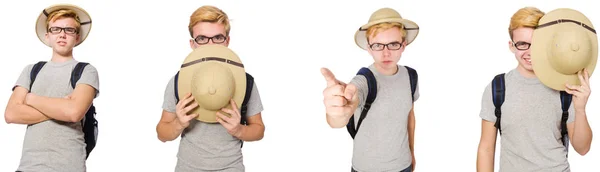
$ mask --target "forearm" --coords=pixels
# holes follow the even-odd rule
[[[26,104],[36,109],[51,118],[62,121],[69,122],[75,122],[80,120],[83,116],[84,112],[77,112],[76,102],[72,99],[58,98],[52,98],[43,96],[31,95],[27,97]]]
[[[177,119],[174,120],[169,122],[166,122],[160,121],[156,128],[159,141],[165,142],[174,140],[183,132],[184,128],[178,123]]]
[[[575,113],[575,118],[573,131],[575,132],[572,135],[572,141],[571,141],[574,148],[579,154],[584,155],[588,152],[591,146],[592,137],[593,137],[592,131],[588,122],[587,117],[585,110],[576,110]]]
[[[414,158],[414,150],[415,132],[415,121],[413,116],[413,120],[408,120],[413,122],[409,122],[408,128],[409,144],[410,149],[411,153],[411,154]]]
[[[494,158],[495,148],[484,149],[480,148],[479,149],[477,155],[477,172],[493,172],[494,168]]]
[[[238,137],[237,135],[237,138],[244,141],[257,141],[262,139],[264,135],[265,128],[264,125],[260,124],[250,124],[248,125],[241,125],[240,133]]]
[[[5,114],[5,121],[10,124],[10,123],[19,124],[34,124],[45,121],[49,119],[48,117],[32,107],[29,106],[24,104],[12,104],[7,107]]]

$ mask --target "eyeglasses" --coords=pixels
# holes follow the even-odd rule
[[[56,34],[60,33],[64,30],[65,33],[70,34],[76,34],[78,32],[76,28],[70,27],[50,27],[48,30],[49,33]]]
[[[207,44],[211,39],[213,43],[215,43],[219,44],[225,42],[227,39],[227,37],[221,34],[219,34],[212,37],[209,37],[201,35],[197,36],[194,40],[197,44]]]
[[[385,44],[379,43],[374,43],[369,45],[372,50],[377,51],[382,51],[386,46],[388,50],[400,50],[398,49],[402,48],[402,43],[396,41],[394,42],[389,43]]]
[[[513,46],[518,50],[528,50],[530,48],[531,44],[531,43],[520,41],[516,42],[517,43],[513,42]]]

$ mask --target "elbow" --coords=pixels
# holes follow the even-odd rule
[[[80,109],[73,108],[69,108],[73,110],[68,110],[64,112],[64,116],[65,116],[67,121],[70,122],[77,122],[82,120],[86,113],[87,112]]]
[[[5,122],[8,124],[14,123],[16,119],[15,118],[16,116],[14,111],[12,105],[8,105],[5,111],[5,115],[4,116],[5,118]]]
[[[579,155],[584,156],[589,152],[590,148],[589,144],[588,146],[584,147],[582,147],[578,148],[574,147],[575,150]]]

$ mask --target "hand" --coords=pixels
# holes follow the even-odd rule
[[[24,101],[25,104],[31,106],[30,103],[32,102],[30,102],[35,95],[36,94],[31,93],[27,93]]]
[[[351,84],[346,84],[336,79],[334,75],[326,68],[322,68],[321,71],[327,82],[327,86],[323,93],[326,110],[327,115],[334,117],[343,117],[351,115],[358,104],[357,89],[355,85]]]
[[[217,121],[228,130],[228,133],[237,138],[241,137],[242,133],[242,125],[240,124],[241,118],[240,112],[237,107],[237,105],[233,99],[231,99],[230,102],[232,109],[228,109],[224,108],[220,110],[231,115],[231,117],[226,116],[220,112],[216,112],[217,117]]]
[[[196,103],[191,93],[188,93],[183,100],[181,100],[177,103],[176,108],[177,121],[179,125],[183,128],[187,128],[189,125],[189,121],[197,117],[199,115],[197,114],[188,114],[188,112],[197,107],[198,107],[197,101]],[[189,103],[194,102],[191,104]]]
[[[573,95],[573,101],[575,108],[575,110],[580,111],[585,111],[585,107],[586,105],[591,92],[589,81],[589,74],[586,68],[582,71],[578,72],[578,75],[581,85],[577,86],[566,84],[567,89],[566,87],[565,91],[570,94]]]
[[[71,95],[68,95],[63,98],[65,99],[71,99]]]

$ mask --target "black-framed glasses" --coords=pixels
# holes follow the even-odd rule
[[[219,34],[212,37],[209,37],[201,35],[197,36],[194,40],[197,44],[206,44],[210,41],[212,40],[213,43],[218,43],[216,44],[224,43],[227,39],[227,37],[221,34]]]
[[[526,42],[522,41],[517,41],[519,42],[513,42],[513,46],[518,50],[528,50],[530,48],[531,44],[531,43]]]
[[[70,34],[76,34],[78,32],[76,28],[70,27],[50,27],[48,30],[49,33],[56,34],[60,33],[64,30],[65,33]]]
[[[377,51],[382,51],[383,49],[387,47],[388,50],[400,50],[398,49],[402,48],[402,43],[397,41],[393,42],[391,42],[386,44],[378,43],[374,43],[369,45],[372,50]]]

